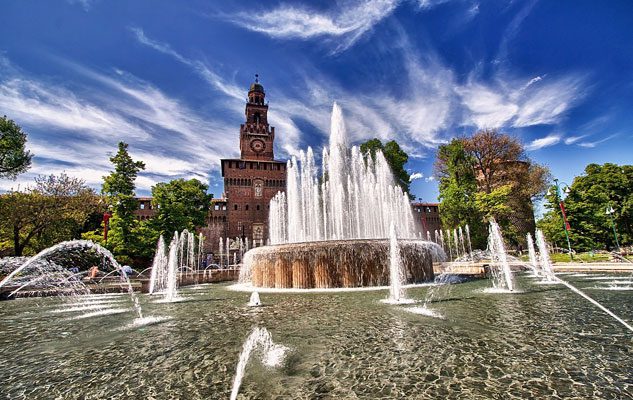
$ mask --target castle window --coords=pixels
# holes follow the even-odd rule
[[[140,203],[140,209],[143,210],[145,209],[145,204],[144,203]]]
[[[214,207],[214,210],[219,211],[219,205],[216,204]]]
[[[238,210],[238,206],[236,203],[234,206],[234,210]]]
[[[245,206],[245,210],[248,211],[249,210],[249,206],[247,203]]]
[[[227,208],[226,205],[223,205],[222,210],[225,211],[226,211]]]
[[[256,208],[258,212],[260,209],[260,205],[257,205]]]

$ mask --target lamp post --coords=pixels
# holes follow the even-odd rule
[[[573,261],[573,256],[571,247],[570,242],[569,234],[570,226],[566,214],[564,203],[561,192],[560,184],[558,179],[554,179],[555,184],[556,188],[556,196],[561,212],[563,218],[565,235],[566,235],[566,241],[567,241],[570,260]],[[567,195],[570,191],[570,188],[568,184],[561,182],[565,187],[564,191]]]
[[[616,247],[619,251],[620,248],[615,225],[613,215],[615,211],[611,205],[609,204],[606,209],[606,210],[605,214],[609,216],[610,218],[614,236]]]

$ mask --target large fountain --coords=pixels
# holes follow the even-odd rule
[[[409,198],[395,182],[385,156],[379,150],[374,156],[362,154],[358,146],[349,148],[341,108],[335,103],[332,112],[329,146],[323,149],[321,175],[316,165],[314,153],[311,148],[300,152],[299,158],[294,157],[287,163],[287,193],[280,192],[271,200],[269,223],[270,245],[251,250],[245,256],[240,281],[258,287],[291,288],[317,288],[379,286],[389,284],[389,225],[394,224],[399,241],[403,282],[422,282],[433,278],[433,260],[443,252],[435,243],[418,239]]]

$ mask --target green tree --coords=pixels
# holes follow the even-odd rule
[[[142,161],[134,161],[128,153],[128,144],[121,141],[118,145],[118,152],[109,159],[114,166],[114,170],[109,175],[104,177],[102,192],[112,212],[107,246],[112,250],[115,256],[129,257],[133,255],[132,249],[134,240],[133,231],[137,224],[134,212],[138,206],[138,202],[135,197],[135,181],[139,171],[144,170],[145,166]],[[125,258],[120,260],[126,262]]]
[[[32,154],[25,149],[26,139],[26,135],[16,123],[4,116],[0,120],[0,178],[14,178],[21,173],[25,172],[31,165]]]
[[[483,216],[477,206],[477,182],[472,165],[472,161],[466,152],[462,142],[458,139],[453,139],[450,143],[439,147],[438,151],[435,172],[439,182],[440,215],[443,227],[452,228],[468,224],[471,232],[471,240],[474,247],[478,248],[485,246],[486,234],[485,226],[482,222]]]
[[[590,164],[585,168],[584,174],[575,178],[565,199],[565,205],[570,226],[570,241],[573,249],[578,251],[607,248],[613,248],[616,246],[610,218],[606,213],[607,207],[612,207],[614,211],[613,217],[619,237],[620,244],[630,244],[633,240],[633,166],[627,165],[621,166],[611,163],[607,163],[602,165]],[[549,239],[561,246],[566,247],[562,218],[555,187],[551,187],[545,205],[547,211],[539,222],[539,225]]]
[[[488,219],[495,218],[502,227],[509,242],[518,245],[525,241],[525,234],[534,230],[534,220],[531,202],[545,191],[548,174],[547,168],[534,163],[527,157],[521,144],[517,139],[493,130],[481,130],[470,137],[456,138],[450,143],[439,147],[435,166],[437,175],[440,180],[440,198],[442,202],[441,212],[444,225],[449,228],[464,224],[474,218],[479,219],[477,225],[485,225],[477,229],[470,223],[471,231],[484,232]],[[469,193],[469,201],[462,205],[463,199],[464,193]],[[459,210],[455,204],[465,207],[467,211]]]
[[[152,202],[157,212],[156,216],[151,220],[151,225],[159,234],[163,234],[166,237],[171,237],[174,231],[182,231],[186,229],[193,233],[196,228],[205,225],[205,221],[207,214],[211,195],[207,194],[208,186],[195,179],[187,180],[181,179],[173,180],[168,183],[159,183],[152,188]]]
[[[397,142],[392,140],[384,144],[378,139],[374,138],[361,144],[360,149],[363,154],[370,154],[375,159],[376,151],[380,150],[382,152],[390,167],[397,183],[406,193],[410,194],[410,188],[409,173],[405,170],[405,166],[408,161],[408,155],[405,151],[401,149]]]
[[[26,253],[32,254],[60,241],[73,239],[79,237],[81,229],[89,217],[98,206],[98,197],[93,190],[85,185],[85,181],[62,174],[58,176],[53,175],[36,177],[34,186],[22,192],[10,192],[0,196],[0,232],[3,241],[11,241],[14,255],[20,256]]]

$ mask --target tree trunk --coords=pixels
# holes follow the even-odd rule
[[[19,228],[16,224],[13,228],[13,232],[14,250],[14,255],[17,256],[22,256],[23,249],[24,245],[20,245],[20,234],[19,236],[20,231]]]

